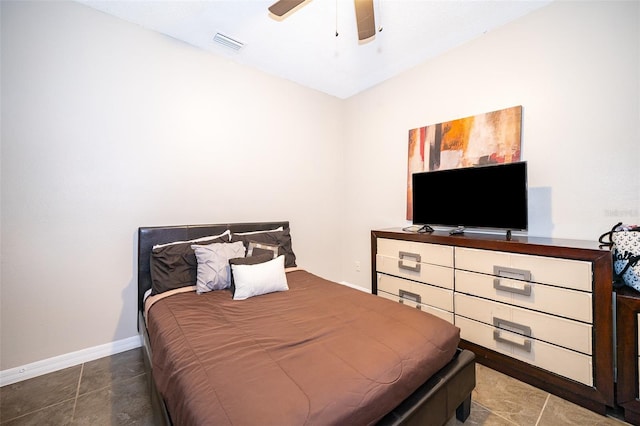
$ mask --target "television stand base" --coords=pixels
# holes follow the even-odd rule
[[[434,232],[434,230],[431,226],[427,225],[423,225],[417,232],[420,233],[429,233]]]

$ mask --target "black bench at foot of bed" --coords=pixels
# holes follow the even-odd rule
[[[455,411],[456,418],[464,423],[469,416],[471,408],[471,393],[475,386],[475,356],[472,351],[459,349],[454,360],[439,371],[408,398],[380,421],[378,425],[382,426],[397,425],[443,425],[450,419]]]

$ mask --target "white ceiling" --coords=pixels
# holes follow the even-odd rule
[[[280,21],[271,16],[266,8],[276,0],[210,0],[206,1],[96,0],[78,0],[79,2],[152,30],[165,34],[210,52],[340,98],[347,98],[379,83],[403,71],[548,4],[551,0],[520,1],[516,0],[373,0],[378,32],[368,43],[358,44],[353,0],[309,0],[301,7]],[[215,33],[221,33],[243,43],[244,47],[237,52],[212,41]]]

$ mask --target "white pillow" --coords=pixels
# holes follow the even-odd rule
[[[215,243],[207,245],[193,245],[190,247],[194,250],[198,264],[197,269],[196,292],[200,294],[214,290],[220,290],[230,287],[231,277],[230,272],[229,259],[243,257],[245,256],[245,249],[242,241],[231,243]]]
[[[287,283],[284,265],[284,254],[270,261],[253,265],[231,265],[235,289],[233,296],[233,300],[243,300],[251,297],[279,291],[285,291],[289,289]]]

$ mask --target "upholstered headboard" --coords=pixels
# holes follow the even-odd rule
[[[138,307],[139,311],[143,310],[143,300],[145,292],[151,288],[150,261],[152,249],[154,245],[177,241],[184,241],[212,235],[216,235],[221,233],[228,229],[234,232],[243,232],[269,230],[277,228],[281,226],[285,229],[289,228],[289,221],[280,221],[278,222],[238,223],[224,224],[194,225],[149,227],[140,227],[138,230]]]

